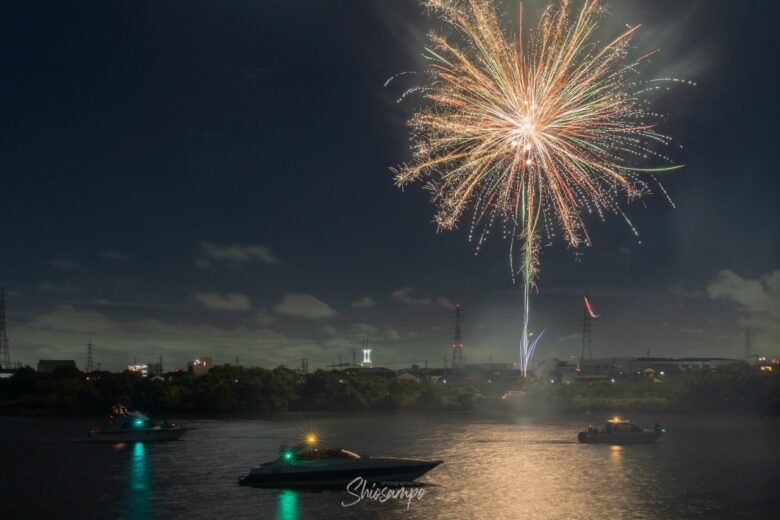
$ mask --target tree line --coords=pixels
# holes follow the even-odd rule
[[[11,378],[0,380],[0,413],[106,414],[115,403],[155,415],[233,413],[277,414],[291,412],[358,411],[463,411],[475,408],[498,409],[513,406],[521,411],[566,413],[590,411],[621,412],[733,413],[780,414],[780,373],[762,371],[746,364],[735,364],[668,377],[661,384],[650,381],[624,381],[597,383],[552,384],[531,378],[498,385],[490,381],[457,383],[454,377],[448,384],[400,381],[394,378],[323,370],[302,374],[283,367],[272,369],[217,366],[204,376],[182,373],[148,379],[127,371],[120,373],[99,372],[85,374],[72,367],[60,368],[51,374],[39,373],[28,367],[18,370]],[[513,388],[524,389],[521,399],[501,400],[502,393]]]
[[[241,412],[266,414],[302,411],[390,411],[403,409],[420,410],[465,410],[471,408],[478,398],[479,390],[469,385],[454,387],[401,381],[389,378],[320,370],[310,374],[301,374],[283,367],[271,369],[225,366],[213,367],[207,375],[197,376],[186,373],[172,374],[164,378],[143,378],[127,371],[120,373],[99,372],[84,374],[71,367],[59,368],[51,374],[39,373],[30,368],[21,368],[9,379],[0,381],[0,413],[104,414],[116,403],[153,414],[184,413],[188,414]]]

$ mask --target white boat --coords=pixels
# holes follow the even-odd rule
[[[667,428],[662,427],[658,424],[651,430],[641,428],[629,421],[615,417],[607,421],[604,428],[600,429],[589,426],[587,430],[579,433],[578,436],[579,443],[600,444],[610,444],[614,445],[625,444],[638,444],[655,442],[662,434],[668,432]]]
[[[521,400],[525,398],[528,392],[524,389],[515,389],[513,390],[509,390],[504,393],[501,398],[502,400],[511,401]]]
[[[260,487],[320,487],[345,485],[359,477],[368,482],[380,482],[388,485],[409,484],[441,463],[443,461],[400,458],[378,457],[364,457],[354,452],[343,449],[321,449],[302,444],[290,449],[282,447],[280,457],[276,460],[251,468],[247,475],[239,479],[239,484]]]
[[[166,421],[156,422],[140,412],[127,410],[123,407],[114,407],[114,415],[109,418],[109,423],[105,426],[101,426],[91,429],[88,434],[89,442],[150,442],[173,441],[180,439],[187,429],[181,425]]]

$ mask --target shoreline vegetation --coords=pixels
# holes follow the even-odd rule
[[[478,382],[420,383],[375,376],[321,370],[308,374],[301,374],[283,367],[272,369],[218,366],[202,377],[180,372],[161,378],[145,379],[136,374],[100,372],[85,374],[73,368],[58,369],[52,374],[39,373],[28,367],[20,369],[11,378],[0,380],[0,415],[105,415],[117,403],[158,416],[182,415],[268,415],[298,412],[450,412],[510,410],[530,414],[572,414],[594,412],[671,413],[706,413],[780,415],[780,373],[763,372],[746,364],[735,364],[677,375],[658,383],[647,380],[622,380],[614,382],[551,384],[531,378],[525,382],[524,391],[502,400],[505,391],[520,388],[520,381],[496,383]]]

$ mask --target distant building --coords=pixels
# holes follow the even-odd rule
[[[127,370],[132,373],[137,374],[144,378],[148,377],[149,373],[149,369],[147,364],[132,364],[128,366]]]
[[[9,369],[0,369],[0,379],[10,379],[14,375],[16,371],[15,369]]]
[[[492,382],[504,379],[513,380],[520,376],[520,371],[515,365],[507,363],[472,363],[464,365],[460,370],[456,369],[452,369],[452,379],[457,380],[459,375],[461,380],[476,381],[488,381]]]
[[[415,383],[420,383],[420,378],[409,372],[402,372],[397,375],[395,379],[399,381]]]
[[[698,370],[710,370],[719,366],[744,362],[737,359],[709,357],[685,358],[656,358],[652,357],[622,358],[591,358],[580,365],[578,371],[575,363],[554,359],[541,361],[534,372],[539,378],[553,382],[567,383],[576,380],[596,381],[610,379],[632,379],[643,378],[659,381],[663,376],[678,374]]]
[[[363,360],[361,364],[362,367],[371,368],[373,365],[371,358],[372,349],[368,348],[364,348],[362,351],[363,355]]]
[[[209,370],[213,367],[213,361],[211,357],[201,357],[188,362],[188,371],[194,375],[199,376],[207,374]]]
[[[438,381],[445,373],[449,373],[452,371],[446,371],[441,368],[422,368],[418,365],[413,365],[412,367],[399,370],[396,374],[397,376],[401,374],[408,374],[416,378],[419,383],[429,383]]]
[[[37,371],[41,373],[52,373],[56,370],[62,368],[70,367],[77,370],[76,362],[73,360],[39,360],[37,367]]]
[[[576,362],[554,359],[548,359],[539,363],[534,371],[534,375],[543,381],[547,381],[553,384],[558,383],[569,384],[581,375],[577,372],[577,366]]]
[[[776,370],[780,369],[780,358],[768,358],[765,356],[758,356],[756,359],[756,365],[764,372],[772,372]]]
[[[388,378],[393,377],[396,375],[395,371],[387,368],[381,367],[346,367],[343,371],[348,374],[367,375],[369,376],[384,377]]]

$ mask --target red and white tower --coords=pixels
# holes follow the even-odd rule
[[[462,367],[464,363],[463,354],[463,343],[461,337],[461,304],[455,304],[455,320],[454,341],[452,345],[452,368],[458,368]]]

